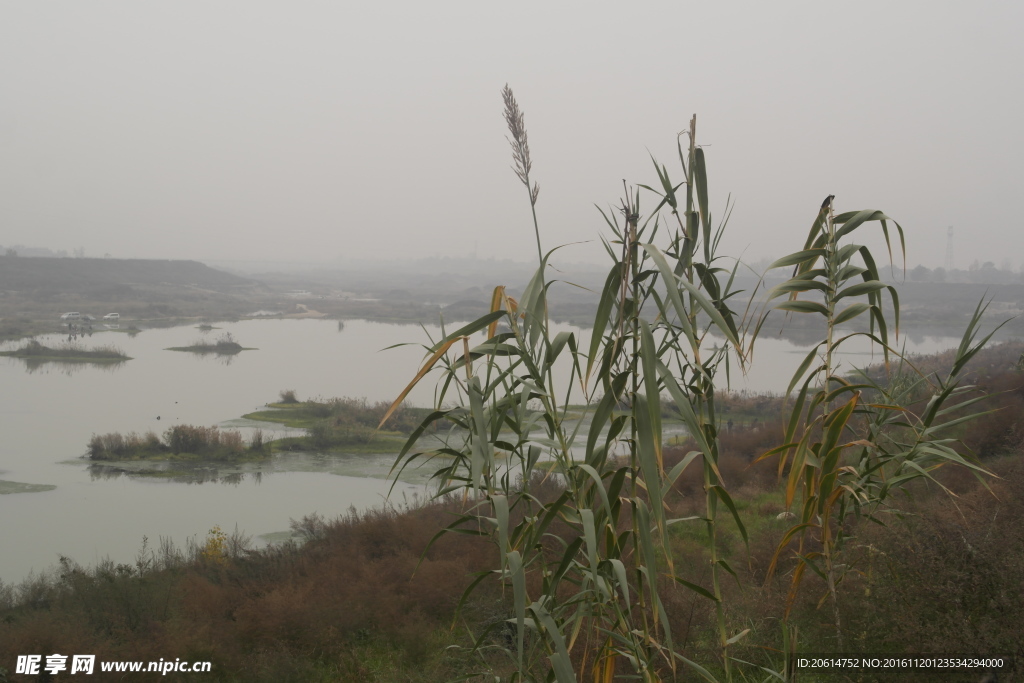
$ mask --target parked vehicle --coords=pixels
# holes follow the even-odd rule
[[[60,318],[61,321],[73,321],[81,319],[82,315],[78,312],[68,312],[61,315]]]
[[[103,316],[104,321],[105,320],[119,320],[119,314],[117,313],[109,313]]]

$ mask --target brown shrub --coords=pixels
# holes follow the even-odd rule
[[[773,421],[754,428],[723,430],[719,436],[719,455],[718,466],[726,486],[733,493],[747,486],[749,491],[765,490],[774,486],[777,476],[775,459],[754,462],[767,451],[781,444],[784,432],[781,422]],[[703,497],[703,470],[699,457],[684,472],[674,485],[674,490],[685,497],[698,493]],[[696,445],[688,439],[682,445],[665,450],[665,468],[669,469],[681,461],[686,454],[696,449]]]
[[[293,544],[231,555],[223,564],[196,562],[138,568],[120,566],[83,570],[68,565],[65,578],[44,576],[21,585],[7,607],[0,611],[0,661],[13,661],[18,653],[91,652],[108,659],[157,660],[171,653],[175,657],[213,661],[215,670],[246,680],[298,680],[317,671],[315,679],[337,680],[353,653],[376,641],[400,654],[409,668],[443,650],[436,637],[450,626],[454,607],[473,574],[490,566],[495,549],[479,539],[453,533],[442,537],[419,561],[431,537],[450,520],[451,505],[434,504],[401,515],[394,510],[368,512],[321,525],[314,538],[301,548]],[[484,582],[480,599],[490,600],[498,594]]]
[[[1019,620],[1024,597],[1024,464],[1018,454],[993,464],[1003,479],[991,481],[991,493],[977,482],[955,500],[937,490],[910,498],[902,506],[905,516],[894,519],[886,528],[861,523],[853,542],[858,571],[844,586],[844,608],[848,632],[859,639],[857,650],[876,652],[946,652],[963,651],[1024,656],[1024,645],[1019,637]]]

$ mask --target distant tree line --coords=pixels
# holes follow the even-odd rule
[[[902,282],[923,283],[994,284],[1024,284],[1024,266],[1020,269],[1014,269],[1009,259],[1004,259],[998,267],[995,262],[974,260],[966,269],[957,268],[949,270],[943,267],[929,268],[923,265],[918,265],[905,271],[897,266],[880,268],[880,273],[884,269],[883,280],[897,284]],[[747,269],[741,269],[737,274],[737,281],[742,283],[748,290],[773,259],[764,258],[747,264]],[[765,284],[769,287],[782,281],[786,274],[781,270],[767,273]]]
[[[59,250],[55,251],[47,248],[39,247],[27,247],[20,244],[10,246],[6,247],[0,246],[0,251],[4,256],[13,257],[23,256],[26,257],[36,257],[65,258],[69,256],[67,250]],[[79,247],[72,250],[72,254],[74,258],[85,258],[85,251],[84,247]],[[104,256],[109,257],[109,253]]]
[[[906,280],[913,282],[937,283],[948,282],[955,283],[1000,284],[1024,283],[1024,272],[1013,271],[1008,261],[1004,262],[1001,267],[997,267],[995,263],[991,261],[980,262],[976,260],[966,269],[956,269],[948,270],[942,267],[930,269],[923,265],[918,265],[906,272]]]

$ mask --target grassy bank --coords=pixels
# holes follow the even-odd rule
[[[293,391],[281,391],[281,402],[267,404],[269,409],[246,414],[243,418],[266,422],[272,422],[308,431],[306,436],[285,438],[273,442],[277,450],[302,450],[397,453],[401,449],[405,438],[419,423],[426,410],[402,407],[388,419],[385,431],[376,429],[390,405],[384,402],[369,402],[364,399],[338,398],[298,401]]]

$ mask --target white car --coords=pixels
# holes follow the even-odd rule
[[[105,320],[119,320],[119,314],[117,313],[110,313],[103,316],[104,321]]]
[[[68,312],[60,316],[60,320],[65,321],[72,321],[81,319],[81,314],[78,312]]]

